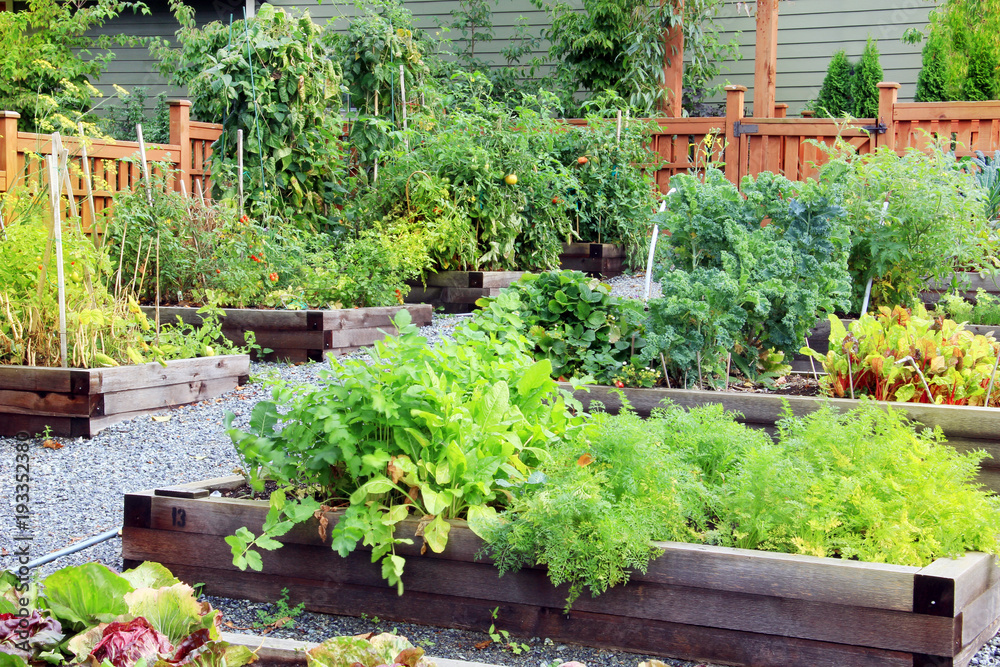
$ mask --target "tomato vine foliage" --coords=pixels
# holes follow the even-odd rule
[[[223,120],[224,133],[213,146],[211,168],[216,196],[233,198],[237,195],[239,178],[243,177],[248,213],[266,221],[271,215],[290,220],[300,227],[321,230],[337,227],[340,215],[336,205],[342,203],[346,173],[340,139],[342,133],[340,68],[321,38],[321,30],[306,13],[295,19],[267,4],[253,18],[227,26],[217,22],[196,29],[189,9],[177,2],[173,6],[183,27],[176,32],[181,49],[171,49],[165,41],[154,48],[162,61],[160,68],[176,85],[187,85],[193,100],[193,113],[200,117]],[[244,174],[237,174],[237,128],[243,128]]]
[[[265,476],[276,481],[280,488],[271,495],[271,510],[259,537],[244,528],[228,539],[238,566],[260,568],[259,548],[272,549],[281,545],[274,539],[328,506],[348,502],[345,513],[330,533],[333,549],[345,556],[361,543],[372,547],[372,562],[381,562],[383,576],[402,591],[403,558],[395,553],[395,546],[418,537],[435,553],[444,550],[450,528],[447,518],[468,518],[473,530],[495,512],[491,504],[502,500],[506,487],[524,484],[550,442],[578,430],[580,419],[569,414],[568,405],[580,406],[551,379],[549,362],[532,360],[519,336],[477,338],[458,330],[455,341],[429,346],[412,324],[408,311],[400,311],[395,321],[400,335],[375,344],[371,362],[353,360],[337,363],[319,388],[276,387],[273,401],[260,402],[253,411],[248,432],[232,428],[228,432],[244,458],[252,487],[261,488]],[[411,513],[420,520],[415,533],[404,534],[402,523]],[[300,499],[294,493],[301,488],[315,493]]]

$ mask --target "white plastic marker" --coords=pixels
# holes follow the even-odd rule
[[[867,313],[871,290],[873,283],[873,277],[870,277],[867,283],[860,315]],[[880,226],[885,224],[885,217],[888,210],[891,192],[886,194],[886,195],[881,212],[879,222]]]
[[[651,288],[651,275],[657,240],[659,232],[657,223],[654,223],[653,231],[651,241],[648,257],[645,281],[645,289],[644,302],[648,302]],[[666,210],[666,200],[661,202],[659,210],[660,214]],[[671,188],[666,195],[668,198],[675,190],[675,188]]]

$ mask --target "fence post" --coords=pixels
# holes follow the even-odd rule
[[[881,82],[876,85],[879,89],[878,122],[884,123],[886,127],[885,133],[881,135],[876,135],[876,147],[886,146],[890,150],[896,151],[896,124],[894,120],[894,107],[897,101],[900,84],[896,82]]]
[[[187,100],[173,100],[169,102],[170,108],[169,119],[169,144],[178,146],[178,177],[174,183],[174,189],[180,191],[181,187],[180,183],[183,182],[187,192],[193,192],[190,173],[192,164],[190,129],[190,112],[191,102]]]
[[[683,76],[684,44],[683,26],[678,24],[665,33],[664,80],[662,86],[666,97],[661,102],[660,112],[667,116],[680,118],[683,114],[682,100]],[[684,0],[673,0],[674,8],[683,16]],[[666,0],[660,0],[662,4]]]
[[[774,106],[774,118],[786,118],[789,105],[786,103],[776,103]]]
[[[0,115],[0,149],[0,170],[5,173],[2,192],[7,192],[12,188],[13,182],[19,170],[17,162],[17,122],[20,116],[17,112],[3,111]]]
[[[778,0],[757,0],[755,58],[753,104],[753,117],[758,118],[772,117],[776,94],[776,76],[778,33]]]
[[[745,142],[742,137],[737,137],[735,132],[736,124],[744,118],[744,109],[746,86],[738,85],[729,85],[724,88],[726,92],[725,153],[725,175],[728,180],[738,186],[746,159],[744,152]]]

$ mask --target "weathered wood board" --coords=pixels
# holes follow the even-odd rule
[[[953,280],[933,280],[929,282],[926,291],[921,293],[922,300],[926,303],[934,303],[938,301],[941,295],[957,290],[960,295],[967,300],[974,303],[979,289],[984,290],[995,298],[1000,297],[1000,274],[993,274],[969,272],[955,272]]]
[[[418,303],[429,304],[448,313],[463,313],[472,312],[476,307],[476,301],[481,298],[497,296],[501,289],[509,286],[521,278],[525,272],[515,271],[445,271],[426,275],[423,281],[409,281],[410,291],[404,298],[406,303]]]
[[[560,265],[562,269],[577,270],[593,276],[607,278],[615,277],[622,274],[626,256],[623,248],[615,245],[598,243],[574,243],[564,244],[560,258]]]
[[[416,326],[425,326],[431,323],[433,309],[429,306],[406,305],[400,306],[330,310],[299,310],[223,309],[225,316],[221,321],[222,331],[226,338],[238,345],[246,345],[246,332],[254,332],[258,346],[272,350],[263,356],[263,360],[293,362],[322,361],[326,355],[345,354],[383,339],[386,333],[395,333],[393,318],[398,311],[404,308],[408,310]],[[188,324],[198,325],[203,320],[195,308],[179,307],[160,307],[160,322],[175,322],[179,319]],[[155,309],[146,306],[143,311],[151,318]]]
[[[516,634],[685,659],[780,667],[795,664],[817,666],[964,665],[1000,624],[1000,576],[994,557],[973,553],[956,560],[943,559],[921,568],[666,542],[656,544],[663,552],[645,574],[634,572],[629,585],[616,587],[596,598],[582,595],[568,615],[562,612],[567,589],[551,587],[543,568],[530,568],[500,578],[490,560],[475,558],[483,543],[461,522],[454,521],[444,553],[420,555],[420,540],[397,548],[406,559],[403,597],[386,585],[363,547],[342,560],[319,535],[315,520],[286,534],[283,549],[263,553],[263,572],[241,572],[232,565],[230,549],[223,539],[242,526],[258,531],[268,510],[264,501],[206,497],[205,490],[242,484],[237,476],[126,495],[122,551],[127,567],[147,559],[161,562],[182,579],[205,583],[205,593],[271,601],[285,588],[310,610],[340,614],[376,614],[386,619],[480,630],[492,621],[491,610],[500,607],[497,625]],[[415,520],[400,524],[401,536],[413,536]],[[326,518],[333,523],[339,515],[331,512]]]
[[[605,386],[592,386],[585,390],[579,390],[575,395],[588,410],[598,401],[607,412],[616,413],[622,408],[618,392],[623,391],[633,410],[639,415],[648,416],[653,408],[668,400],[682,407],[688,408],[721,403],[727,411],[736,412],[738,420],[750,426],[773,430],[776,422],[780,419],[786,403],[796,417],[816,411],[823,403],[828,403],[839,411],[846,412],[858,406],[859,400],[796,396],[746,392],[733,392],[651,388],[626,388],[621,390]],[[927,427],[940,427],[950,445],[961,451],[984,450],[992,456],[982,461],[979,481],[988,488],[1000,494],[1000,408],[995,408],[878,402],[881,407],[902,411],[909,418]]]
[[[244,354],[167,361],[165,367],[157,363],[93,369],[71,369],[16,366],[0,366],[0,436],[35,435],[48,429],[54,436],[91,437],[109,425],[135,416],[216,397],[245,383],[249,376],[249,357]]]

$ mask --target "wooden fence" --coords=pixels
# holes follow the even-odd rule
[[[222,125],[189,120],[190,102],[182,100],[170,102],[170,135],[168,144],[146,144],[147,161],[166,163],[170,172],[166,177],[176,190],[183,188],[190,194],[209,189],[207,161],[212,152],[211,145],[221,135]],[[52,151],[52,135],[18,132],[17,125],[19,114],[12,112],[0,112],[0,193],[4,193],[20,185],[38,187],[47,182],[44,157]],[[141,166],[138,161],[140,147],[137,142],[121,141],[110,142],[86,140],[86,153],[93,180],[94,208],[98,216],[111,205],[115,193],[134,189],[141,177]],[[74,195],[78,203],[84,229],[89,231],[93,223],[88,206],[82,204],[87,196],[80,137],[64,136],[62,140],[63,147],[69,151],[69,167]]]
[[[707,155],[725,163],[726,178],[737,184],[746,176],[766,171],[781,173],[791,180],[804,180],[814,175],[826,156],[817,144],[830,145],[840,136],[864,154],[883,146],[901,153],[910,148],[925,149],[938,140],[962,158],[978,150],[990,155],[1000,148],[1000,101],[974,102],[897,103],[898,83],[880,83],[879,118],[847,121],[817,118],[784,118],[784,104],[776,104],[773,118],[744,117],[745,86],[727,86],[726,117],[702,118],[658,118],[650,144],[664,164],[655,174],[655,182],[665,192],[673,175],[704,168]],[[190,121],[190,101],[171,101],[169,144],[147,147],[148,160],[168,163],[175,172],[172,185],[179,191],[182,181],[187,192],[208,191],[207,159],[211,154],[211,144],[221,135],[222,125]],[[0,194],[19,182],[39,182],[44,172],[40,156],[51,151],[51,136],[17,132],[17,113],[0,111]],[[86,148],[95,183],[95,208],[98,213],[110,206],[114,193],[134,188],[141,168],[129,159],[138,155],[139,145],[134,142],[92,142]],[[74,193],[78,201],[86,198],[79,139],[65,136],[62,143],[70,150]],[[85,230],[92,226],[87,206],[80,206]]]

